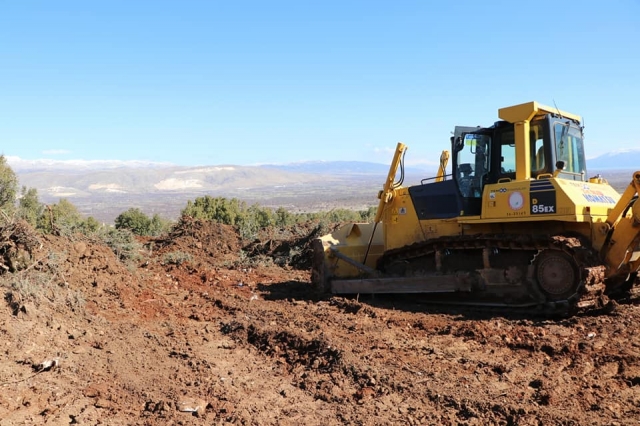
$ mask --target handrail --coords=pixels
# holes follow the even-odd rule
[[[424,185],[426,181],[433,180],[440,178],[440,176],[437,176],[433,177],[425,178],[420,181],[422,185]],[[447,177],[450,177],[454,175],[452,174],[446,174],[442,176],[443,180],[446,180]]]

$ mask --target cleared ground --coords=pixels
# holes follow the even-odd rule
[[[243,244],[232,227],[186,221],[168,237],[146,241],[136,263],[127,267],[106,246],[79,238],[41,237],[24,242],[12,237],[4,252],[32,243],[34,251],[22,272],[3,272],[2,283],[5,300],[0,306],[0,425],[38,424],[179,425],[241,424],[250,425],[360,425],[408,424],[595,425],[636,424],[640,423],[640,305],[620,304],[613,312],[562,319],[548,319],[469,310],[447,310],[406,298],[355,299],[315,295],[310,284],[308,241],[318,230],[311,225],[262,236],[252,244]]]

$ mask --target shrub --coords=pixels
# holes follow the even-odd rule
[[[98,236],[116,255],[121,261],[132,261],[140,259],[140,250],[142,245],[136,241],[134,235],[130,230],[126,229],[103,228],[103,232],[99,232]]]
[[[369,222],[374,219],[377,209],[376,207],[371,207],[366,210],[360,211],[345,209],[334,209],[327,212],[305,213],[292,213],[281,207],[275,210],[255,204],[248,207],[245,203],[234,198],[230,199],[219,197],[204,196],[188,202],[186,207],[181,212],[182,217],[191,217],[196,219],[205,220],[236,226],[241,237],[246,240],[254,239],[260,230],[276,227],[285,227],[304,222],[313,221],[324,223],[357,222]]]
[[[156,214],[154,214],[151,219],[149,229],[149,235],[154,236],[158,236],[162,234],[167,233],[170,229],[172,225],[170,221],[163,218]]]
[[[70,235],[78,231],[81,227],[84,220],[77,207],[67,200],[63,198],[57,204],[47,205],[38,219],[36,227],[46,233],[56,233],[62,235]]]
[[[115,222],[115,229],[127,229],[138,235],[148,235],[150,226],[151,219],[138,208],[131,208],[116,217]]]
[[[4,155],[0,155],[0,208],[7,213],[14,213],[16,197],[18,190],[18,180],[15,173],[8,164]]]
[[[229,199],[222,197],[213,198],[209,195],[197,198],[193,201],[188,201],[187,206],[180,213],[184,216],[189,216],[198,219],[208,220],[229,225],[236,225],[243,212],[246,211],[246,203],[242,202],[235,198]]]
[[[42,214],[44,210],[44,205],[39,202],[37,191],[35,188],[28,188],[24,185],[21,190],[21,195],[18,202],[17,216],[27,222],[34,227],[36,227],[38,219]]]
[[[192,255],[188,253],[180,251],[167,252],[163,257],[164,264],[170,264],[181,265],[182,263],[189,262],[193,259]]]
[[[120,214],[115,220],[115,225],[116,229],[127,229],[131,231],[136,235],[155,236],[159,235],[167,231],[170,225],[169,221],[163,219],[155,213],[152,218],[150,218],[138,208],[130,208],[130,209]]]

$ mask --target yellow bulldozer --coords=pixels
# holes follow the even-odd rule
[[[437,176],[422,180],[419,185],[403,187],[405,144],[398,143],[383,189],[378,193],[379,205],[374,222],[348,224],[314,241],[314,263],[311,280],[321,289],[336,294],[427,293],[429,299],[450,303],[507,307],[536,307],[544,310],[570,312],[580,308],[601,307],[611,294],[630,291],[635,283],[640,265],[640,203],[635,202],[640,191],[640,170],[634,173],[626,190],[621,195],[600,176],[587,177],[581,117],[533,101],[499,109],[499,121],[489,127],[456,127],[451,140],[451,153],[443,151]],[[447,173],[450,157],[452,173]]]

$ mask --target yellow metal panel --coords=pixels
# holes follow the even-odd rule
[[[556,113],[568,118],[580,121],[582,117],[542,105],[534,101],[509,107],[499,109],[499,117],[502,119],[514,124],[514,130],[516,150],[516,180],[521,181],[530,179],[531,173],[530,141],[529,139],[530,121],[537,116],[543,116],[550,113]]]
[[[513,123],[524,121],[529,121],[534,117],[536,112],[538,108],[538,102],[529,102],[521,104],[503,108],[499,109],[498,114],[499,118],[508,122]]]
[[[553,179],[558,188],[570,198],[572,203],[576,206],[576,212],[580,213],[584,213],[588,212],[591,216],[602,216],[606,217],[620,199],[620,195],[612,187],[607,184],[596,183],[566,180],[564,179]]]
[[[567,200],[563,203],[569,206],[573,206],[576,213],[576,221],[591,221],[591,232],[590,237],[592,246],[597,250],[601,249],[604,243],[606,236],[606,230],[610,229],[606,222],[608,213],[612,210],[621,196],[608,184],[600,183],[584,182],[561,179],[554,179],[559,190]]]
[[[536,116],[542,116],[548,114],[558,114],[564,117],[581,122],[581,116],[566,112],[567,111],[562,111],[554,107],[546,106],[534,101],[499,109],[498,114],[501,119],[513,123],[532,120]]]
[[[634,251],[637,237],[640,232],[640,226],[633,220],[623,220],[617,224],[613,235],[607,247],[606,258],[606,264],[610,266],[607,272],[608,276],[614,275],[619,272],[624,270]]]
[[[483,194],[483,200],[482,219],[499,219],[501,220],[513,218],[517,218],[521,220],[530,216],[529,181],[512,181],[496,184],[486,185]]]
[[[421,229],[418,217],[412,202],[407,188],[401,187],[394,190],[392,199],[385,207],[385,211],[383,215],[383,222],[385,225],[384,237],[386,249],[390,249],[425,240],[425,236]]]
[[[517,181],[525,181],[530,179],[531,171],[530,142],[529,134],[530,128],[530,122],[527,120],[516,122],[514,125],[515,145],[516,155],[516,175],[515,177]]]
[[[599,224],[603,224],[609,211],[616,203],[619,197],[616,191],[608,185],[557,179],[543,179],[520,182],[514,181],[485,185],[482,216],[477,220],[470,218],[461,218],[461,223],[470,223],[517,222],[521,224],[525,222],[541,222],[546,221],[563,222],[564,229],[576,229],[594,241],[594,245],[598,248],[602,241]]]
[[[632,181],[627,187],[621,197],[624,201],[616,205],[610,212],[607,221],[610,225],[614,225],[615,221],[618,220],[628,203],[632,198],[640,192],[640,171],[636,171],[633,175]]]

